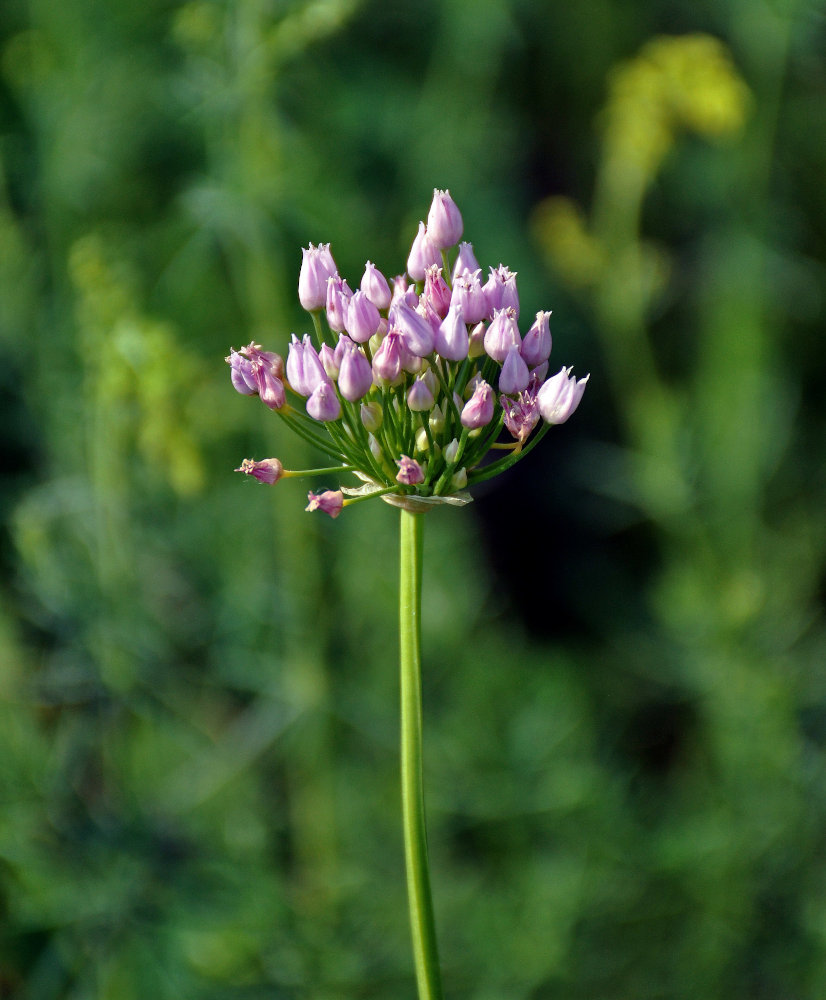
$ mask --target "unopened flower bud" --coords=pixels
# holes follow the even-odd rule
[[[335,518],[339,515],[343,507],[344,499],[342,492],[340,490],[334,491],[327,490],[320,494],[309,492],[308,497],[309,502],[305,510],[310,511],[319,510]]]
[[[433,433],[437,435],[442,433],[445,425],[445,418],[441,408],[438,404],[431,410],[428,423]]]
[[[589,376],[577,381],[571,374],[572,369],[563,367],[557,374],[543,384],[537,395],[538,408],[544,420],[551,424],[561,424],[567,421],[579,404],[585,389]]]
[[[479,322],[470,333],[469,340],[468,356],[472,361],[480,357],[485,354],[484,343],[484,338],[486,331],[486,327],[484,322]]]
[[[491,268],[489,278],[484,287],[485,293],[489,308],[489,316],[499,309],[513,308],[516,318],[519,316],[519,302],[516,284],[516,273],[511,271],[507,266],[500,264],[499,268]]]
[[[418,231],[411,248],[407,263],[407,273],[413,281],[424,281],[427,268],[432,265],[440,263],[440,249],[430,237],[424,223],[420,221]]]
[[[346,281],[336,274],[328,279],[326,299],[326,312],[328,324],[331,330],[338,332],[344,331],[346,327],[348,307],[353,294]]]
[[[326,380],[319,383],[307,400],[306,407],[308,414],[316,420],[324,422],[337,420],[341,414],[341,407],[334,388],[331,382]]]
[[[428,450],[430,445],[428,437],[424,427],[420,426],[416,431],[415,436],[415,440],[416,452],[423,453]]]
[[[434,263],[426,271],[423,297],[432,305],[433,309],[440,319],[444,318],[450,306],[451,292],[442,275],[442,268]]]
[[[427,320],[405,302],[398,302],[394,310],[394,324],[400,333],[407,349],[416,357],[422,358],[427,356],[433,352],[435,340],[434,330]]]
[[[459,439],[453,438],[451,442],[444,448],[444,456],[447,463],[452,464],[456,462],[459,451]]]
[[[316,248],[310,243],[309,248],[302,250],[303,257],[299,278],[298,292],[301,305],[308,311],[312,312],[325,308],[327,296],[327,279],[336,273],[337,269],[332,257],[329,244],[320,244]]]
[[[338,382],[339,391],[344,398],[351,402],[362,399],[369,391],[372,386],[373,374],[371,366],[367,359],[360,349],[354,345],[349,349],[344,351],[340,367]]]
[[[507,395],[514,395],[526,389],[530,378],[528,368],[520,354],[519,349],[516,345],[512,345],[509,349],[500,373],[498,385],[499,391]]]
[[[463,221],[458,208],[447,190],[443,191],[435,189],[427,220],[427,231],[435,245],[440,249],[450,248],[458,243],[463,231]]]
[[[466,403],[461,411],[460,419],[463,426],[471,430],[486,426],[492,420],[494,412],[494,397],[493,390],[484,380],[480,380],[470,400]]]
[[[503,309],[495,313],[484,337],[484,347],[488,356],[501,363],[505,360],[512,345],[520,348],[521,340],[514,312],[510,309]]]
[[[460,361],[468,356],[469,344],[469,338],[461,301],[452,302],[445,318],[441,324],[435,338],[435,350],[441,357],[451,361]]]
[[[459,490],[464,489],[467,485],[468,480],[466,467],[458,469],[451,479],[450,485],[452,490]]]
[[[399,467],[399,471],[396,477],[397,481],[405,485],[416,485],[424,481],[424,473],[421,465],[416,461],[403,454],[396,463]]]
[[[319,356],[327,376],[331,379],[335,381],[338,377],[340,363],[336,352],[325,342],[320,349]]]
[[[274,484],[283,475],[283,464],[276,458],[270,458],[265,460],[257,461],[250,459],[244,459],[240,467],[234,470],[252,476],[260,482],[267,484]]]
[[[360,288],[377,309],[384,310],[389,307],[391,300],[391,292],[387,280],[371,261],[367,261],[364,274],[361,280]]]
[[[422,378],[417,378],[408,391],[407,398],[407,403],[410,410],[416,412],[421,412],[430,410],[434,405],[434,396],[427,384]]]
[[[373,401],[366,403],[362,403],[360,409],[360,415],[362,423],[366,430],[372,434],[381,427],[383,420],[383,413],[381,405],[378,401]]]
[[[393,383],[398,379],[402,369],[401,336],[395,329],[391,329],[373,355],[372,368],[376,377],[388,383]]]
[[[358,343],[365,343],[377,332],[381,319],[378,309],[365,292],[359,290],[354,293],[348,304],[346,328],[352,340]]]
[[[474,272],[465,272],[455,278],[452,293],[451,304],[457,303],[461,305],[464,319],[467,324],[473,325],[485,319],[489,316],[487,300],[480,281],[480,270],[478,269]]]
[[[451,278],[454,286],[457,278],[465,272],[472,274],[480,270],[480,266],[474,254],[472,245],[468,242],[460,242],[457,257],[455,261]]]
[[[549,318],[552,312],[538,311],[534,322],[525,335],[520,350],[523,359],[531,369],[547,361],[550,355],[552,346],[552,340],[549,327]]]

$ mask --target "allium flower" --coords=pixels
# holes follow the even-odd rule
[[[484,336],[484,347],[488,356],[499,362],[503,362],[512,346],[519,348],[521,344],[521,339],[516,320],[515,314],[512,309],[504,309],[496,312]]]
[[[344,331],[346,327],[349,304],[353,294],[348,285],[339,275],[336,274],[328,278],[326,298],[326,312],[328,324],[331,330],[338,332]]]
[[[303,308],[311,312],[325,308],[327,296],[327,279],[338,272],[330,251],[330,244],[320,244],[315,248],[311,242],[308,249],[302,249],[303,256],[298,285],[299,299]]]
[[[427,224],[422,223],[412,247],[407,272],[389,280],[368,260],[355,294],[337,270],[327,243],[304,250],[299,281],[299,298],[312,314],[315,334],[291,335],[286,361],[254,342],[228,356],[232,385],[242,395],[257,395],[289,425],[337,465],[288,475],[353,473],[362,483],[357,487],[341,486],[350,503],[375,495],[416,510],[451,501],[451,493],[492,477],[525,457],[552,426],[568,419],[580,401],[588,379],[574,380],[568,368],[546,381],[551,344],[548,311],[540,311],[524,336],[520,330],[515,272],[504,264],[491,268],[485,286],[471,243],[461,241],[463,219],[448,192],[435,189]],[[246,459],[239,470],[265,482],[273,473],[275,459],[256,464]],[[287,391],[301,399],[302,406],[287,404]],[[342,506],[341,491],[317,494],[337,496]],[[319,500],[310,509],[325,509]]]
[[[561,424],[567,421],[576,409],[583,395],[589,376],[577,381],[571,374],[572,369],[563,367],[557,374],[543,384],[538,393],[537,400],[539,409],[543,419],[550,424]]]
[[[413,242],[407,263],[407,274],[415,281],[424,281],[427,268],[440,262],[440,249],[430,237],[424,223],[420,222],[417,235]]]
[[[427,220],[427,231],[434,244],[440,249],[450,248],[457,244],[463,232],[463,221],[458,208],[447,190],[443,191],[435,189]]]
[[[344,499],[341,490],[333,491],[328,490],[318,494],[309,491],[308,496],[309,503],[304,510],[311,511],[319,510],[330,515],[332,518],[336,518],[340,513],[343,507]]]
[[[550,356],[552,345],[552,340],[549,328],[549,320],[551,312],[538,311],[534,322],[523,339],[521,349],[522,358],[530,368],[537,366],[546,361]]]
[[[360,284],[360,290],[364,292],[377,309],[385,310],[389,307],[391,300],[391,292],[387,280],[372,262],[368,260]]]
[[[260,346],[252,342],[237,353],[234,349],[225,360],[231,365],[231,381],[237,391],[245,395],[258,394],[263,402],[271,409],[278,410],[284,406],[286,399],[282,380],[284,375],[284,364],[282,358],[276,353],[262,350]]]
[[[480,379],[470,399],[465,405],[461,413],[461,424],[466,428],[473,430],[488,425],[494,417],[494,396],[492,388],[484,381]]]
[[[332,383],[326,380],[319,383],[308,398],[306,406],[308,412],[316,421],[325,422],[338,420],[341,415],[341,406]]]
[[[503,409],[503,415],[504,425],[511,434],[521,445],[525,442],[538,422],[540,417],[535,394],[521,391],[515,400],[503,396],[500,401]]]
[[[513,395],[527,389],[530,378],[528,368],[520,354],[518,346],[512,345],[509,349],[501,370],[498,386],[500,393],[508,395]]]
[[[276,458],[264,459],[266,460],[257,461],[250,459],[243,459],[241,466],[234,471],[244,473],[253,477],[262,483],[273,484],[283,475],[283,464]]]
[[[379,310],[364,291],[360,290],[354,293],[348,304],[346,323],[346,329],[353,341],[360,343],[366,343],[377,331],[381,321]]]
[[[425,277],[425,285],[423,298],[430,304],[438,317],[442,320],[447,313],[451,302],[451,291],[442,275],[442,268],[435,264],[427,269]]]
[[[373,375],[370,363],[362,352],[353,345],[345,350],[341,360],[338,381],[338,388],[342,397],[351,402],[356,402],[366,396],[372,386]]]
[[[398,461],[399,471],[396,477],[398,482],[407,485],[416,485],[424,481],[424,473],[421,465],[416,461],[403,454]]]
[[[452,303],[445,318],[437,331],[435,342],[435,348],[440,357],[453,361],[460,361],[468,356],[469,344],[469,336],[464,316],[461,302],[457,301]]]
[[[473,274],[477,272],[482,272],[480,266],[474,254],[472,245],[468,242],[460,242],[457,255],[452,272],[452,281],[455,286],[457,278],[466,272]]]

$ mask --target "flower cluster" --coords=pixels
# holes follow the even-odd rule
[[[339,464],[327,469],[288,472],[277,459],[245,460],[238,470],[270,485],[284,476],[352,472],[363,485],[309,494],[308,510],[322,510],[335,518],[347,504],[376,495],[412,510],[427,510],[432,504],[469,502],[464,489],[507,469],[534,447],[551,425],[564,423],[578,406],[589,377],[576,380],[568,367],[547,378],[552,343],[548,312],[539,311],[523,336],[519,328],[520,307],[515,272],[501,264],[484,279],[470,242],[461,242],[463,219],[448,191],[435,190],[426,223],[421,222],[408,257],[406,273],[389,281],[369,260],[355,292],[339,273],[328,244],[305,248],[298,282],[299,301],[312,317],[317,337],[292,335],[286,360],[254,343],[229,354],[232,382],[239,393],[258,396],[294,430]]]

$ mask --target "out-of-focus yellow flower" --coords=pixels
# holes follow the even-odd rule
[[[697,34],[679,37],[658,37],[648,43],[636,58],[619,66],[611,76],[608,100],[602,116],[606,160],[614,170],[640,171],[644,183],[650,182],[682,128],[712,138],[733,134],[742,129],[748,109],[749,91],[734,69],[728,50],[719,40],[707,35]]]
[[[533,217],[533,227],[539,244],[546,249],[566,283],[573,288],[586,288],[594,284],[599,278],[603,264],[603,256],[600,244],[588,233],[582,213],[574,202],[564,197],[554,197],[543,200],[536,208]]]

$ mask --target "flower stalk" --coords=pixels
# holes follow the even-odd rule
[[[405,857],[410,923],[419,1000],[441,1000],[442,992],[430,883],[423,783],[420,638],[423,535],[423,515],[402,509],[400,513],[400,582],[399,605],[400,640],[401,770],[401,785]]]

